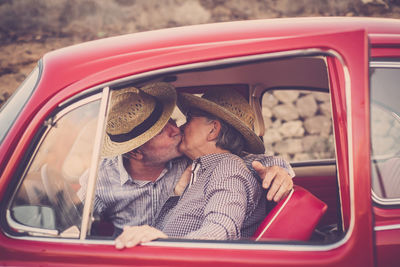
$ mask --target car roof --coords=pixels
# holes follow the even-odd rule
[[[190,49],[197,45],[248,39],[292,37],[305,35],[364,29],[370,34],[400,34],[400,20],[379,18],[329,17],[309,17],[304,18],[267,19],[261,20],[242,21],[197,25],[173,28],[136,33],[102,39],[79,44],[53,51],[46,54],[43,58],[43,73],[41,85],[45,84],[46,92],[41,92],[41,98],[44,99],[64,88],[84,78],[108,68],[170,51],[172,49]]]

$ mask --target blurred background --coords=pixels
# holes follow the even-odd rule
[[[0,0],[0,107],[30,72],[38,61],[46,52],[63,47],[86,41],[118,35],[156,29],[217,22],[256,19],[290,17],[319,16],[358,16],[400,18],[400,0],[57,0],[56,0]]]

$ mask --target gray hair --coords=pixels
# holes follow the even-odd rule
[[[193,109],[187,113],[191,114],[188,116],[201,116],[206,118],[211,121],[212,120],[216,120],[220,122],[221,128],[216,142],[216,146],[229,151],[234,154],[239,155],[244,148],[245,144],[245,140],[243,136],[233,127],[221,119],[207,112],[197,109]]]
[[[238,155],[241,153],[244,147],[245,143],[245,141],[242,135],[234,128],[223,121],[219,119],[216,119],[220,122],[221,125],[221,129],[217,139],[216,146],[225,149],[229,150],[232,153]]]

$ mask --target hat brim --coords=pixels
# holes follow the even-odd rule
[[[171,85],[166,83],[155,83],[143,87],[139,89],[148,94],[153,96],[159,100],[163,105],[163,109],[162,113],[160,117],[147,131],[140,135],[132,139],[125,142],[113,142],[106,133],[105,135],[103,144],[102,155],[104,157],[110,157],[123,154],[128,152],[142,145],[148,141],[160,132],[165,126],[168,122],[171,116],[176,105],[177,96],[175,88]],[[138,90],[135,88],[126,88],[121,90],[113,92],[113,94],[119,94],[133,90]]]
[[[203,98],[187,93],[179,93],[178,96],[177,106],[185,115],[192,108],[196,108],[207,112],[214,115],[223,120],[230,125],[235,128],[238,132],[242,134],[246,142],[245,148],[244,150],[251,153],[259,154],[264,153],[265,149],[264,145],[260,137],[255,134],[255,132],[242,122],[240,119],[223,107],[213,102]]]

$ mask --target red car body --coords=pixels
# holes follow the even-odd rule
[[[47,53],[40,62],[40,77],[28,100],[7,130],[0,147],[0,198],[1,206],[0,265],[25,266],[85,266],[89,265],[104,266],[132,265],[199,266],[214,264],[225,266],[394,266],[400,263],[400,203],[395,201],[388,206],[374,201],[371,190],[370,80],[370,64],[374,59],[400,61],[400,21],[389,19],[357,18],[297,18],[234,22],[193,26],[138,33],[89,42]],[[326,54],[335,135],[336,159],[336,176],[331,180],[314,185],[315,194],[324,194],[322,186],[338,191],[343,234],[331,243],[284,241],[254,242],[160,241],[120,251],[114,248],[112,241],[77,239],[66,239],[14,235],[7,225],[6,210],[20,179],[17,174],[23,172],[37,134],[50,115],[71,99],[78,98],[94,88],[105,87],[114,81],[122,81],[128,77],[143,79],[155,76],[165,70],[179,71],[210,62],[230,63],[229,59],[256,58],[260,55],[273,55],[278,58],[294,55]],[[306,177],[301,181],[297,176],[295,181],[312,190],[314,177]],[[317,173],[317,177],[324,178],[324,174]]]

